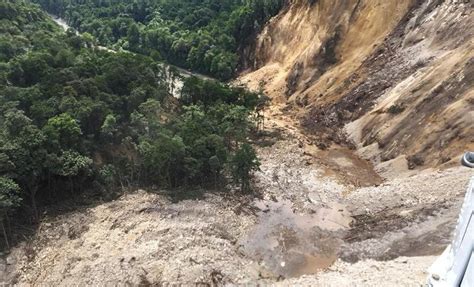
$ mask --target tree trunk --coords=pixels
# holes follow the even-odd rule
[[[119,182],[121,187],[121,191],[124,191],[125,189],[122,178],[123,178],[123,177],[119,171],[118,178],[119,176]]]
[[[217,189],[217,172],[215,172],[214,175],[214,187],[216,191]]]
[[[8,216],[8,211],[5,211],[5,217],[7,228],[7,234],[10,236],[12,236],[12,231],[9,217]]]
[[[39,216],[37,207],[36,202],[35,195],[31,195],[31,202],[32,206],[33,216],[34,223],[38,223],[39,221]]]
[[[53,176],[53,185],[52,183],[53,189],[53,193],[55,196],[55,203],[57,200],[57,195],[56,191],[57,187],[57,181],[55,176]]]
[[[168,161],[166,169],[166,180],[169,187],[172,188],[172,185],[170,171],[170,164]]]
[[[37,206],[35,196],[36,198],[36,191],[38,190],[30,185],[28,187],[30,195],[31,205],[31,206],[33,213],[33,223],[38,223],[39,221],[39,214]]]
[[[74,188],[73,179],[70,175],[69,179],[70,185],[70,192],[72,196],[74,193]]]
[[[51,182],[51,172],[48,171],[48,181],[47,179],[48,183],[48,199],[51,203],[52,199]]]
[[[138,168],[137,175],[137,183],[139,187],[141,186],[141,182],[142,172],[141,165],[140,165],[136,168]]]
[[[133,160],[131,161],[130,174],[130,185],[134,185],[135,183],[135,164]]]
[[[6,231],[3,221],[3,220],[2,218],[1,223],[2,229],[4,238],[5,240],[6,246],[7,248],[5,249],[9,250],[10,248],[10,247],[7,234]]]

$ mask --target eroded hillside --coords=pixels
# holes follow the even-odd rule
[[[264,87],[269,94],[280,101],[287,102],[300,117],[303,128],[314,133],[320,146],[326,146],[331,143],[354,142],[363,156],[373,160],[377,163],[395,160],[396,164],[412,168],[419,166],[436,166],[448,162],[465,150],[474,148],[474,44],[473,39],[474,29],[473,4],[469,1],[415,1],[411,0],[397,1],[318,1],[294,0],[276,17],[270,22],[257,39],[252,51],[247,52],[253,56],[246,64],[249,69],[240,79],[253,88]]]
[[[119,285],[145,286],[180,285],[232,286],[241,284],[287,286],[378,286],[383,279],[384,286],[418,286],[426,283],[428,268],[450,242],[472,169],[452,165],[463,150],[473,149],[474,97],[474,57],[472,1],[358,0],[289,0],[284,9],[266,25],[254,43],[243,51],[245,71],[238,80],[253,89],[264,88],[274,101],[264,111],[258,132],[244,136],[255,149],[261,165],[252,178],[253,192],[243,193],[232,184],[218,186],[214,177],[213,187],[188,183],[177,189],[153,185],[139,190],[132,188],[114,200],[101,199],[77,209],[44,210],[34,234],[16,245],[4,256],[0,256],[0,284],[24,286]],[[209,123],[197,121],[200,110],[193,110],[188,131],[195,131],[202,127],[216,127],[219,120]],[[109,78],[121,84],[120,76],[134,70],[124,69]],[[437,166],[442,169],[407,170],[410,168]],[[202,86],[203,96],[217,88]],[[148,166],[143,170],[150,174],[156,169]],[[115,58],[122,53],[109,53]]]

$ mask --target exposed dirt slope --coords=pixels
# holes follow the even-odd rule
[[[243,196],[231,193],[208,194],[205,198],[172,203],[166,196],[139,191],[125,195],[118,200],[60,216],[45,218],[35,237],[17,246],[5,259],[0,259],[0,283],[16,283],[21,286],[58,285],[157,285],[169,283],[213,285],[254,284],[270,284],[314,286],[379,286],[383,279],[385,286],[418,286],[425,282],[427,268],[450,241],[467,183],[474,171],[456,166],[438,170],[409,171],[408,167],[439,165],[464,150],[473,148],[473,65],[473,25],[472,4],[467,1],[438,1],[326,0],[313,1],[293,0],[266,28],[256,42],[250,67],[254,71],[242,76],[241,81],[256,89],[262,85],[276,101],[267,112],[266,137],[254,139],[262,165],[254,182],[260,197]],[[342,145],[323,150],[332,142],[347,144],[350,139],[356,144],[359,154],[376,163],[376,169]],[[301,131],[292,116],[301,116],[304,127],[314,135]],[[383,182],[379,174],[388,179]]]
[[[472,1],[439,0],[369,1],[365,0],[331,1],[327,0],[313,1],[293,0],[283,12],[269,23],[256,41],[253,60],[240,79],[254,89],[263,86],[270,95],[282,102],[288,102],[302,119],[303,127],[317,135],[321,142],[343,142],[347,140],[340,133],[345,130],[364,156],[378,162],[384,162],[397,158],[398,164],[413,168],[420,166],[437,166],[446,162],[468,149],[474,149],[474,18]]]
[[[259,198],[237,196],[231,193],[209,194],[204,198],[173,203],[165,196],[138,191],[123,196],[117,200],[59,216],[44,218],[36,236],[14,248],[6,259],[0,258],[0,283],[15,283],[19,286],[124,285],[157,285],[171,283],[190,285],[270,284],[316,286],[377,286],[384,277],[385,286],[417,286],[425,282],[427,268],[438,254],[449,242],[471,170],[459,167],[438,171],[427,170],[406,178],[390,180],[378,186],[357,187],[352,184],[354,175],[338,173],[338,168],[361,169],[347,158],[341,168],[330,165],[331,158],[313,156],[308,153],[304,136],[291,127],[285,128],[272,120],[267,126],[273,145],[259,147],[258,152],[262,162],[261,171],[256,174],[256,186],[261,194]],[[398,256],[420,256],[424,257],[397,258]]]

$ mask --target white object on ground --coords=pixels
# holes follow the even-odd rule
[[[434,287],[449,287],[453,286],[470,287],[474,286],[474,198],[474,176],[469,185],[458,221],[453,242],[447,248],[429,269],[428,285]]]

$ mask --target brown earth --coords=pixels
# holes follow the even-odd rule
[[[260,196],[242,196],[232,192],[209,193],[202,198],[173,202],[164,194],[138,191],[127,194],[116,200],[62,215],[44,218],[36,235],[13,249],[9,256],[0,262],[0,282],[11,283],[21,286],[51,285],[60,286],[83,285],[145,285],[176,284],[195,285],[270,284],[316,286],[375,286],[383,278],[387,278],[385,286],[415,286],[423,283],[427,275],[426,270],[443,248],[449,243],[467,182],[473,172],[459,167],[439,171],[429,170],[376,184],[351,184],[352,176],[341,173],[340,169],[349,166],[354,154],[336,152],[336,159],[312,156],[307,149],[313,145],[296,128],[279,126],[283,121],[269,120],[264,133],[272,135],[271,141],[256,147],[263,166],[255,177],[255,187]]]
[[[0,282],[25,286],[48,285],[62,286],[81,285],[152,285],[175,284],[213,286],[243,284],[261,284],[317,286],[379,286],[383,279],[384,286],[418,286],[426,281],[426,270],[450,241],[468,180],[473,174],[472,170],[456,166],[458,153],[473,148],[473,78],[472,3],[465,1],[402,1],[324,0],[314,1],[292,0],[280,15],[271,20],[257,40],[247,72],[237,81],[257,90],[263,86],[273,99],[272,106],[265,111],[267,120],[263,131],[253,139],[262,165],[254,177],[256,194],[242,196],[235,192],[209,192],[202,198],[173,202],[163,193],[131,192],[116,200],[58,216],[45,217],[36,235],[14,248],[8,256],[0,258]],[[411,170],[421,165],[426,169]]]
[[[252,88],[264,87],[265,91],[277,102],[288,105],[287,113],[301,119],[302,127],[314,135],[320,146],[329,146],[333,143],[348,145],[355,144],[361,155],[377,164],[403,158],[408,168],[440,166],[459,156],[463,151],[474,149],[474,22],[472,1],[439,0],[433,1],[365,1],[361,0],[337,1],[321,0],[311,4],[303,0],[293,0],[281,13],[270,22],[256,40],[253,56],[240,80]]]

